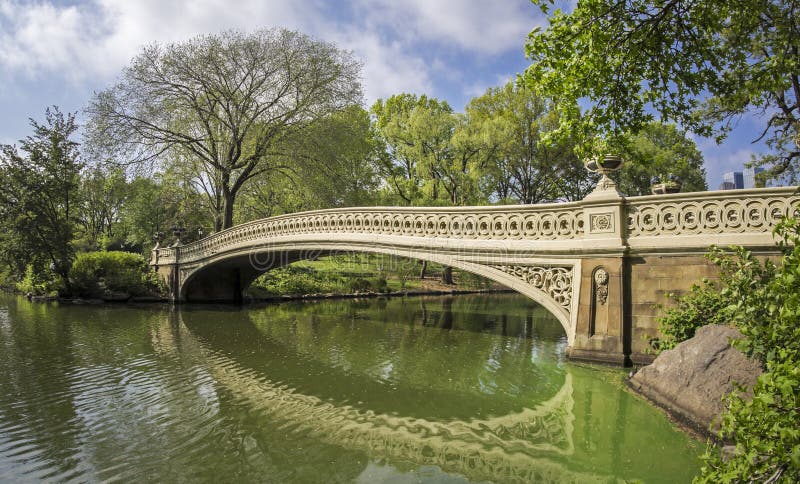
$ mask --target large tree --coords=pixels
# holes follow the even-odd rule
[[[774,175],[783,174],[796,179],[800,160],[800,0],[580,0],[571,12],[553,11],[546,29],[533,29],[525,48],[532,62],[526,73],[528,83],[560,101],[562,110],[562,133],[580,133],[586,140],[599,133],[614,139],[640,130],[657,116],[674,121],[693,132],[722,139],[745,113],[759,114],[766,123],[760,136],[773,150],[761,161],[772,166]],[[553,0],[533,0],[547,12]],[[577,100],[587,100],[587,108],[582,114],[576,107]]]
[[[492,147],[473,126],[466,115],[455,113],[448,104],[435,98],[404,93],[392,96],[385,100],[378,100],[372,107],[372,112],[376,117],[376,128],[389,154],[382,159],[381,172],[389,189],[405,204],[431,204],[462,205],[484,201],[478,189],[478,178],[486,159],[492,151]]]
[[[344,110],[318,120],[287,142],[287,171],[266,173],[255,179],[243,192],[237,212],[240,219],[251,219],[298,211],[346,206],[360,206],[374,204],[380,181],[377,172],[377,160],[384,152],[368,114],[361,106],[352,106]]]
[[[124,70],[118,83],[109,89],[96,94],[88,107],[89,122],[88,139],[95,156],[131,163],[177,161],[189,164],[198,182],[207,185],[218,200],[216,229],[231,227],[236,196],[249,180],[269,171],[281,169],[286,153],[286,140],[320,119],[361,101],[360,66],[351,55],[332,44],[316,40],[298,32],[277,30],[260,30],[250,34],[228,31],[218,35],[203,35],[185,42],[145,47]]]
[[[552,101],[523,86],[509,83],[504,86],[490,89],[484,94],[471,100],[466,110],[471,122],[493,148],[484,178],[484,186],[500,200],[529,204],[558,200],[575,200],[583,198],[592,188],[592,178],[577,158],[573,150],[574,144],[570,138],[548,139],[547,134],[556,129],[560,123]]]
[[[77,223],[79,177],[82,166],[79,158],[78,143],[71,139],[78,128],[73,114],[64,115],[56,108],[46,110],[45,124],[30,119],[33,134],[20,141],[20,146],[10,145],[0,145],[0,228],[4,234],[0,253],[11,265],[21,260],[32,263],[39,272],[48,267],[61,278],[66,290],[70,290],[68,275],[74,253],[72,241]]]
[[[703,156],[693,141],[687,137],[685,132],[674,125],[651,122],[639,132],[631,136],[623,155],[629,161],[618,173],[619,190],[630,196],[651,194],[651,182],[655,176],[665,182],[670,175],[675,175],[680,179],[682,192],[702,191],[707,190]]]
[[[107,169],[101,166],[97,166],[87,170],[81,175],[81,203],[78,209],[78,216],[83,235],[83,241],[87,247],[92,249],[103,248],[114,236],[128,193],[128,184],[123,170],[118,167]]]
[[[426,113],[428,117],[435,115],[448,118],[453,112],[448,103],[425,95],[417,96],[413,94],[401,93],[375,102],[371,108],[371,112],[375,117],[376,128],[387,150],[387,155],[381,161],[380,170],[389,190],[397,197],[396,202],[406,205],[417,203],[423,199],[423,187],[433,179],[432,173],[428,172],[422,158],[423,145],[434,146],[442,137],[441,129],[431,133],[419,130],[418,114]],[[428,191],[435,192],[439,188],[435,185]]]

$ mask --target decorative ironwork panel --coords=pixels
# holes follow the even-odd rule
[[[571,308],[573,293],[573,285],[574,271],[572,267],[540,266],[497,265],[490,266],[520,279],[550,296],[555,302],[569,313]]]

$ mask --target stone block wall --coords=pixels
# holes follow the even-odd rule
[[[717,279],[719,275],[718,268],[702,255],[695,256],[656,256],[636,257],[630,258],[630,278],[631,350],[631,358],[634,364],[649,363],[654,357],[649,351],[649,341],[659,336],[657,318],[664,313],[664,309],[673,305],[675,301],[668,295],[673,294],[680,295],[687,291],[702,278]]]

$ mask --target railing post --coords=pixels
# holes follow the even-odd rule
[[[584,253],[581,266],[579,304],[573,344],[569,351],[570,358],[582,360],[601,361],[621,365],[628,363],[629,345],[629,333],[626,322],[628,318],[627,300],[629,292],[626,231],[627,227],[626,199],[612,180],[604,176],[593,192],[584,199]]]

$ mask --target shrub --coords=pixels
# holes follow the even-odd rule
[[[722,295],[717,284],[707,279],[702,279],[699,284],[693,284],[687,293],[679,297],[674,294],[670,294],[671,298],[675,300],[676,305],[666,310],[665,314],[659,321],[659,330],[661,338],[650,341],[651,346],[658,352],[674,348],[679,343],[693,337],[698,328],[707,324],[729,324],[727,308],[730,304],[726,297]]]
[[[72,266],[70,273],[70,278],[75,294],[82,296],[94,296],[102,294],[104,290],[119,292],[124,292],[134,295],[141,295],[161,292],[160,281],[157,276],[150,272],[145,260],[141,255],[127,252],[110,251],[106,252],[91,252],[79,254]]]
[[[471,289],[486,289],[491,287],[492,283],[490,280],[468,271],[462,270],[458,272],[458,277],[457,281],[460,286]]]
[[[754,387],[752,398],[743,397],[740,392],[734,392],[727,398],[727,410],[721,423],[720,438],[735,442],[735,449],[731,455],[724,456],[716,446],[710,446],[703,457],[704,465],[698,482],[800,482],[800,430],[797,425],[800,420],[800,226],[796,220],[786,220],[775,231],[782,237],[781,247],[785,250],[778,270],[770,263],[759,266],[731,258],[717,260],[722,268],[735,276],[721,291],[731,302],[726,311],[745,338],[735,344],[745,352],[759,359],[766,368]],[[748,286],[747,277],[755,277]]]
[[[325,280],[317,271],[308,268],[293,266],[274,269],[264,274],[253,283],[254,286],[262,289],[271,294],[280,295],[291,295],[308,294],[324,292],[328,289],[328,285]]]
[[[26,267],[25,277],[15,284],[15,289],[21,293],[39,295],[46,294],[47,290],[46,285],[46,281],[34,268],[32,264],[28,264]]]
[[[374,291],[384,293],[389,292],[388,282],[385,276],[381,275],[373,279],[371,283],[372,288]]]
[[[364,292],[370,290],[372,286],[369,280],[361,277],[357,277],[352,279],[347,280],[346,284],[347,290],[354,293],[357,292]]]

